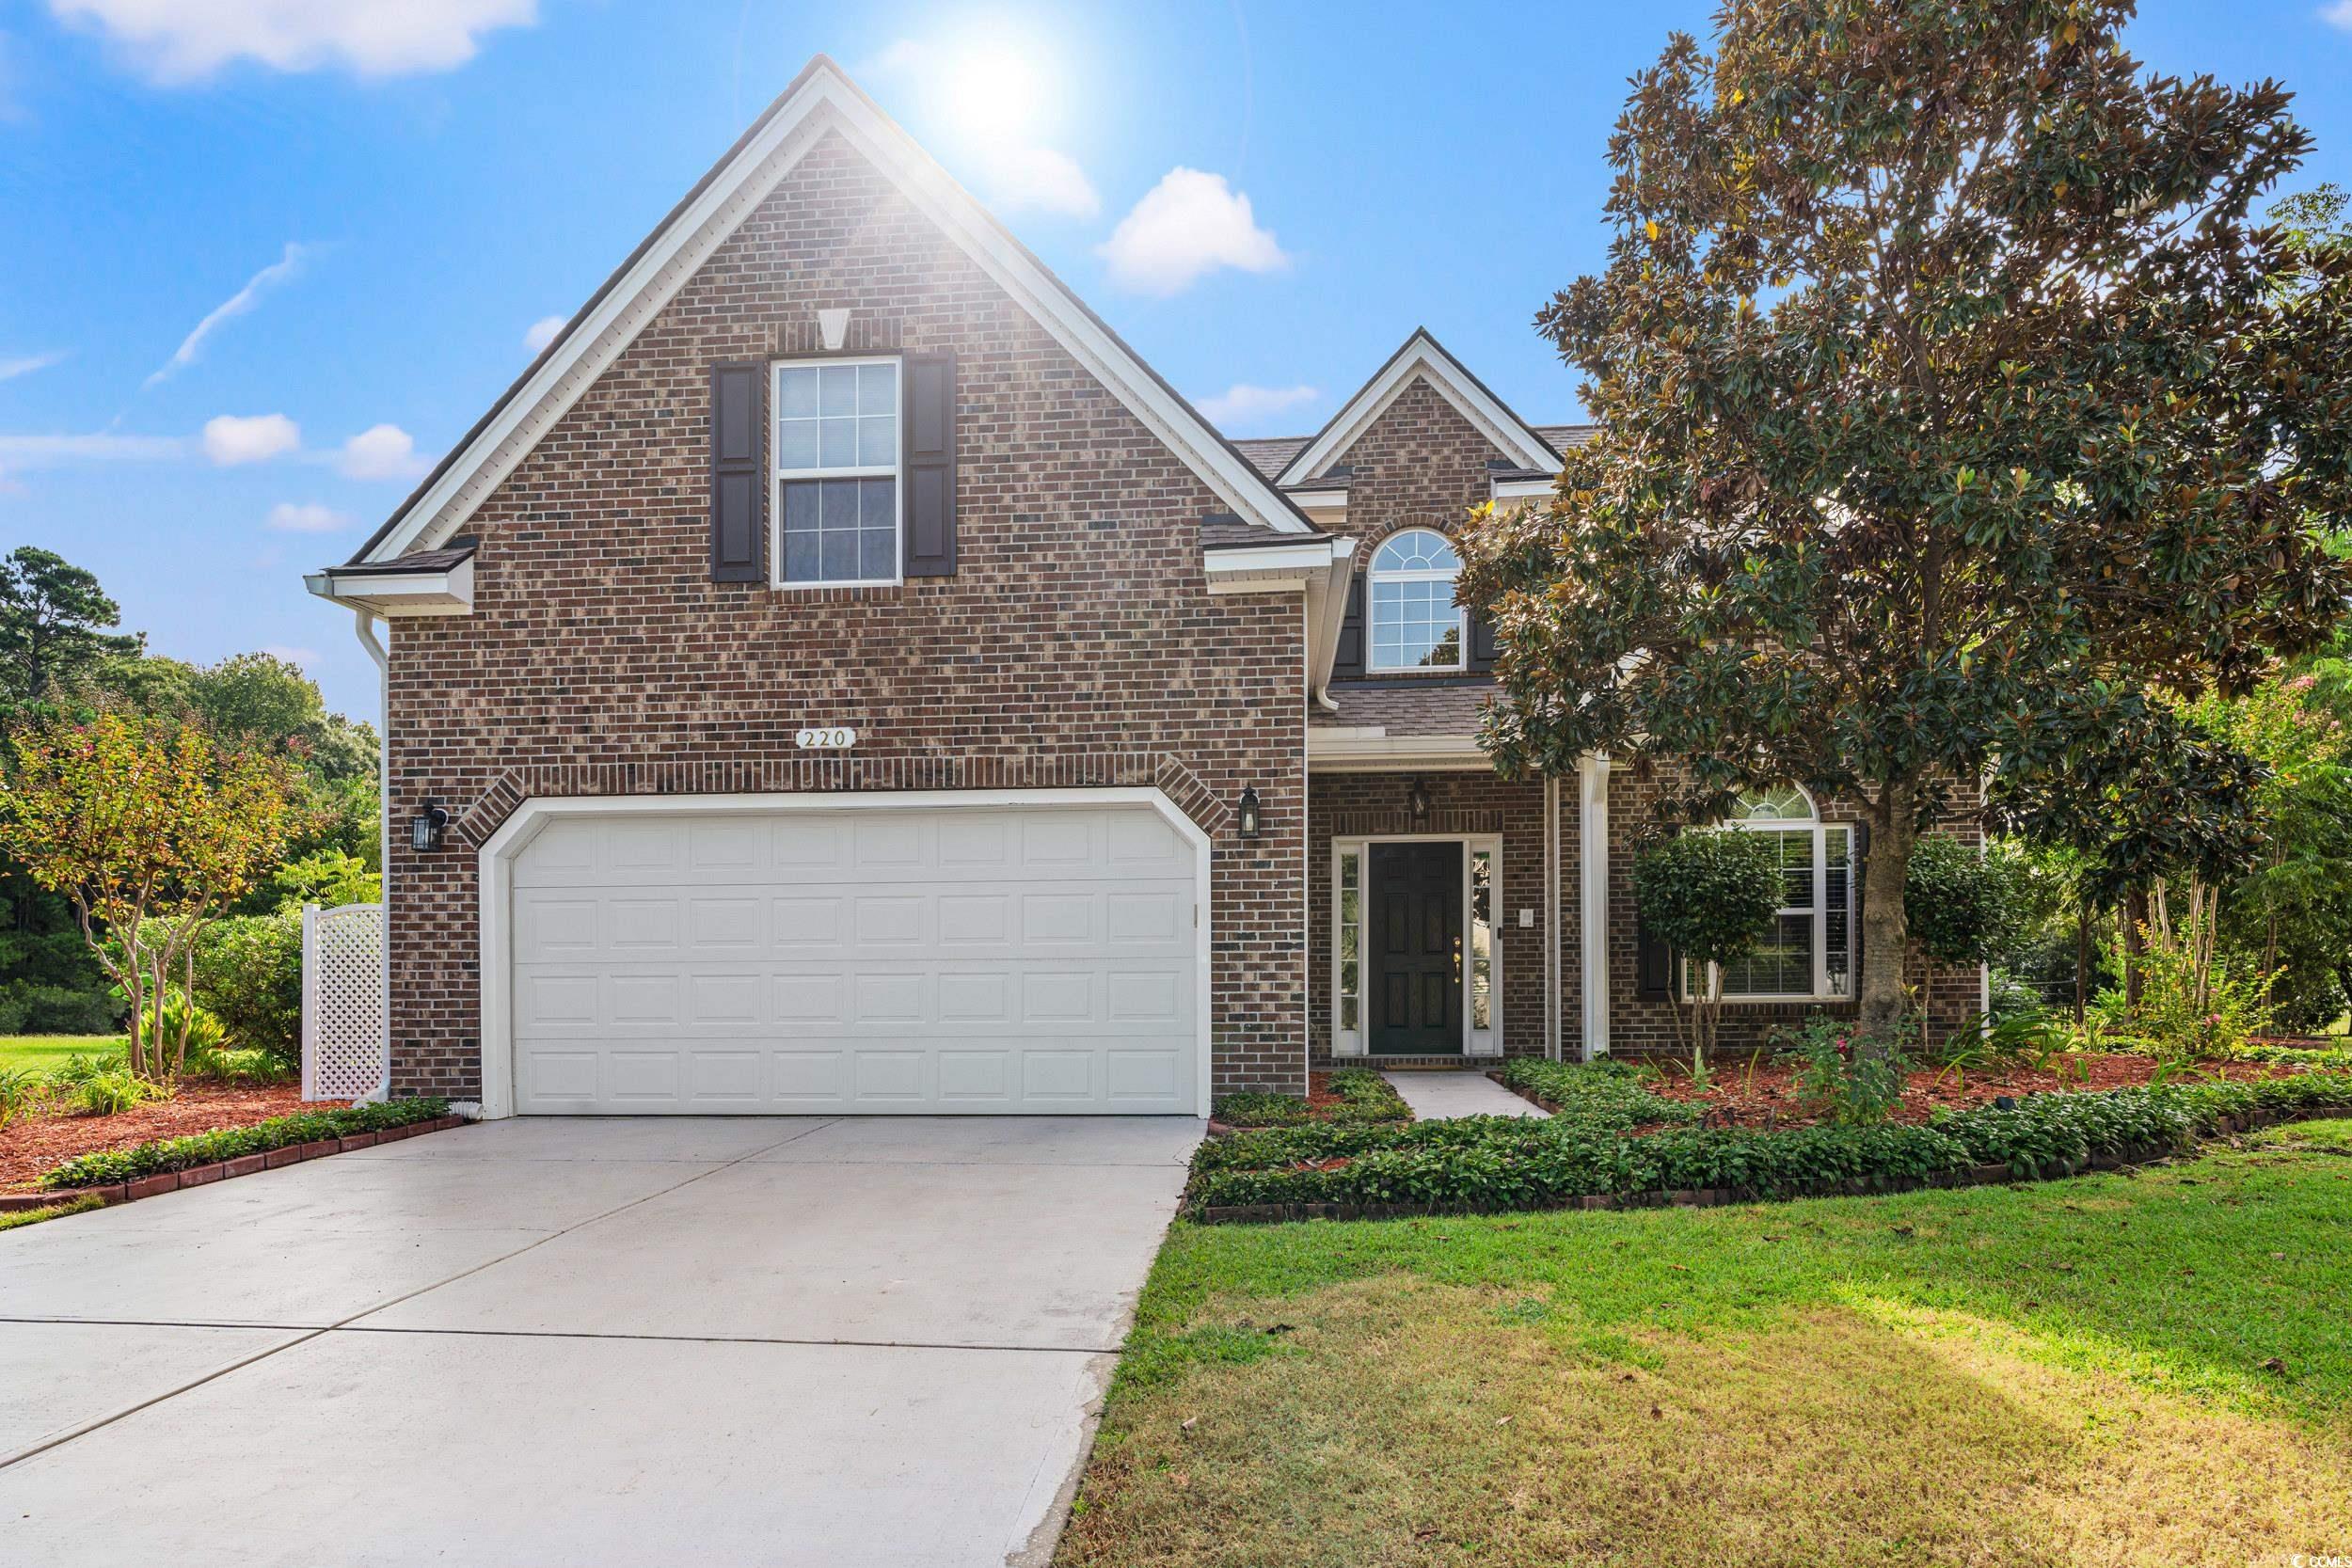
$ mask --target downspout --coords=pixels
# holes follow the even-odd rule
[[[388,649],[375,632],[373,614],[365,608],[353,606],[356,636],[379,671],[380,717],[379,740],[379,902],[383,911],[384,936],[379,979],[381,1014],[386,1031],[386,1079],[371,1099],[389,1099],[389,1037],[392,1016],[390,1003],[391,892],[391,803],[389,790],[389,676]]]

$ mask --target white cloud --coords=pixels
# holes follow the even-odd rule
[[[380,423],[346,440],[337,463],[344,476],[359,480],[391,480],[418,478],[430,466],[416,454],[414,438],[397,425]]]
[[[1290,261],[1271,232],[1257,226],[1248,195],[1231,190],[1223,176],[1181,166],[1172,169],[1120,223],[1099,252],[1108,263],[1112,279],[1124,287],[1167,297],[1181,292],[1205,274],[1223,266],[1260,274],[1286,267]]]
[[[454,69],[477,54],[479,35],[500,27],[530,24],[536,20],[536,0],[49,0],[53,15],[100,30],[126,51],[138,69],[159,83],[182,83],[203,77],[232,61],[246,57],[281,71],[303,71],[332,65],[366,77]]]
[[[2332,4],[2324,7],[2319,13],[2323,20],[2337,27],[2352,32],[2352,0],[2333,0]]]
[[[0,358],[0,383],[51,367],[64,360],[69,356],[63,351]]]
[[[151,388],[196,360],[205,341],[225,322],[252,311],[263,294],[297,275],[309,255],[316,248],[291,242],[286,245],[280,260],[259,271],[236,293],[207,314],[184,339],[168,361],[147,378],[144,387]]]
[[[537,320],[526,332],[524,341],[526,348],[534,356],[543,351],[552,342],[567,323],[567,317],[551,315]]]
[[[1237,383],[1224,392],[1198,400],[1197,408],[1219,428],[1249,426],[1315,400],[1321,396],[1318,388],[1304,384],[1277,388]]]
[[[1100,212],[1100,198],[1076,161],[1059,150],[1042,147],[1011,147],[989,155],[985,173],[993,202],[1008,210],[1039,210],[1079,218],[1091,218]]]
[[[267,516],[266,525],[274,531],[308,533],[332,532],[349,526],[353,520],[351,515],[316,502],[302,503],[281,502],[273,507]]]
[[[226,467],[261,462],[300,450],[301,441],[298,424],[280,413],[247,417],[219,416],[208,420],[203,429],[202,442],[204,452],[215,465]]]
[[[317,651],[306,647],[277,644],[265,644],[261,648],[261,652],[274,658],[307,669],[317,664],[321,657]]]

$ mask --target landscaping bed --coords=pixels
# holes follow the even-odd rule
[[[305,1109],[297,1085],[232,1085],[183,1080],[173,1099],[144,1103],[106,1116],[74,1114],[62,1107],[27,1116],[0,1128],[0,1192],[29,1188],[43,1172],[73,1157],[213,1130],[245,1127]],[[323,1109],[338,1103],[321,1101],[310,1107]]]
[[[1359,1067],[1311,1072],[1306,1097],[1274,1093],[1244,1092],[1216,1097],[1209,1130],[1215,1136],[1236,1131],[1301,1126],[1316,1123],[1368,1125],[1409,1123],[1414,1114],[1391,1084],[1376,1071]]]
[[[2321,1111],[2352,1108],[2352,1071],[2300,1070],[2263,1079],[2023,1096],[2011,1106],[1983,1105],[1941,1114],[1931,1123],[1796,1127],[1769,1131],[1697,1125],[1707,1111],[1661,1093],[1653,1077],[1622,1067],[1540,1064],[1552,1118],[1475,1117],[1397,1126],[1310,1125],[1242,1133],[1204,1143],[1195,1153],[1184,1211],[1197,1220],[1253,1222],[1678,1202],[1696,1204],[2051,1176],[2179,1152],[2200,1137]]]
[[[2069,1055],[2045,1069],[2021,1062],[1956,1072],[1950,1069],[1915,1068],[1906,1074],[1900,1103],[1891,1109],[1890,1121],[1925,1124],[1939,1114],[2041,1093],[2143,1087],[2167,1076],[2168,1065],[2154,1056],[2129,1053]],[[1805,1126],[1824,1119],[1819,1108],[1807,1101],[1801,1087],[1804,1063],[1762,1058],[1719,1063],[1704,1085],[1696,1083],[1675,1062],[1663,1062],[1650,1086],[1659,1096],[1711,1113],[1709,1124],[1760,1128]],[[2196,1063],[2188,1076],[2247,1081],[2285,1075],[2296,1068],[2286,1062],[2233,1060]],[[1498,1072],[1497,1080],[1549,1110],[1536,1078]],[[2181,1069],[2175,1062],[2168,1069],[2177,1075]]]

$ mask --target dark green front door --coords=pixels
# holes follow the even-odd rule
[[[1462,1053],[1463,847],[1459,842],[1374,844],[1368,847],[1370,1050],[1375,1054],[1423,1055]]]

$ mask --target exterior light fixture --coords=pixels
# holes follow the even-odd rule
[[[1410,817],[1417,823],[1425,821],[1429,815],[1431,803],[1429,792],[1423,780],[1415,778],[1408,792],[1407,802]]]
[[[410,825],[411,848],[418,853],[427,853],[439,849],[444,831],[449,821],[449,812],[435,800],[427,799],[419,809]]]
[[[1237,835],[1244,840],[1257,840],[1261,832],[1261,801],[1253,786],[1246,786],[1239,799],[1237,809]]]

